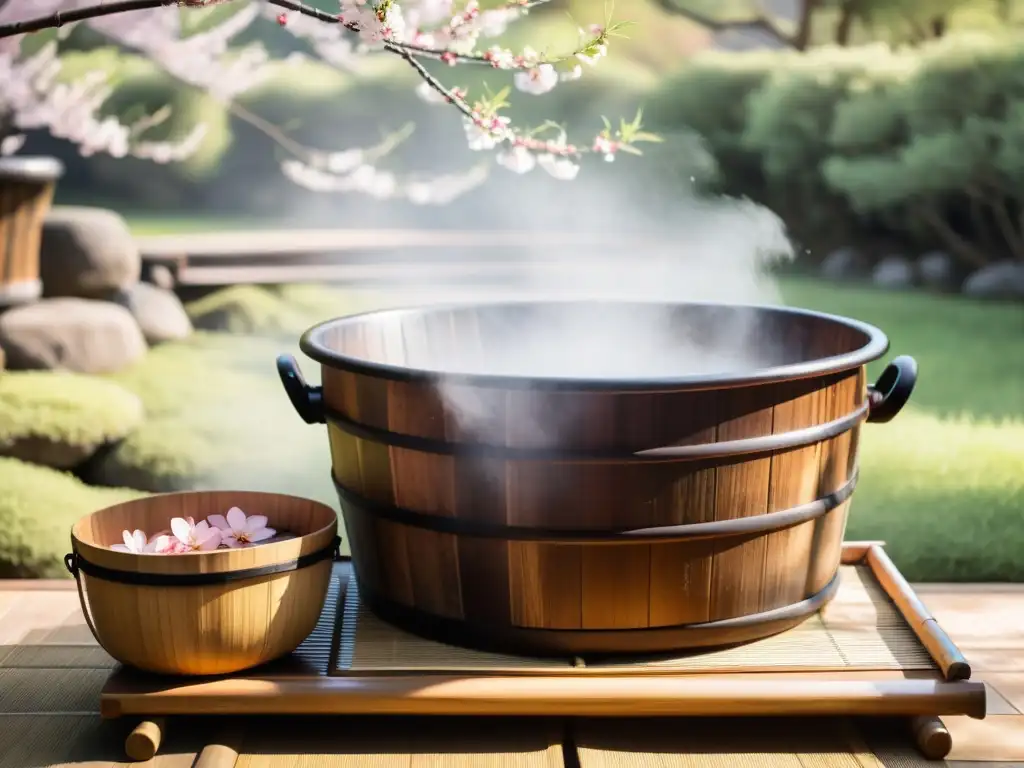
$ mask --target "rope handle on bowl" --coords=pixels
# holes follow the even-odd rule
[[[896,358],[886,367],[873,386],[868,387],[869,414],[867,421],[877,423],[885,423],[891,421],[902,409],[909,399],[915,387],[918,373],[918,364],[913,357],[904,355]]]
[[[99,636],[95,628],[85,596],[79,569],[79,556],[76,550],[64,556],[64,563],[67,570],[75,578],[81,609],[87,625],[94,638],[99,642]]]
[[[307,384],[293,355],[283,354],[278,356],[276,363],[278,372],[285,390],[293,406],[301,418],[308,424],[326,423],[323,405],[322,387],[314,387]]]

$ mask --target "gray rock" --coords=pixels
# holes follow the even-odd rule
[[[8,368],[13,369],[57,369],[85,373],[105,373],[123,369],[146,355],[146,343],[139,326],[128,310],[115,304],[85,299],[60,298],[50,299],[10,310],[0,316],[0,345],[6,353]]]
[[[1002,261],[979,269],[968,277],[963,286],[963,293],[973,298],[986,299],[1007,299],[1024,300],[1024,263],[1009,261]]]
[[[955,289],[962,280],[962,275],[955,259],[943,251],[932,251],[923,255],[917,260],[916,267],[917,276],[923,286],[934,290],[947,291]]]
[[[157,264],[150,267],[146,276],[147,281],[158,287],[168,290],[173,290],[175,285],[175,278],[173,272],[165,265],[161,264]]]
[[[915,281],[914,268],[908,260],[899,256],[887,256],[872,270],[872,281],[876,286],[888,289],[904,289],[913,286]]]
[[[100,208],[78,207],[55,207],[44,221],[40,253],[40,271],[44,297],[106,298],[138,281],[141,267],[139,250],[123,218],[115,212]]]
[[[147,342],[152,345],[168,341],[186,339],[193,331],[193,326],[181,302],[174,293],[147,283],[138,283],[117,294],[115,301],[129,310],[138,324]]]
[[[839,281],[860,279],[866,277],[870,271],[870,265],[866,257],[856,249],[850,248],[842,248],[828,254],[821,264],[821,275],[827,279]]]

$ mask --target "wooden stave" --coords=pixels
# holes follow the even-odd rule
[[[531,656],[613,656],[625,654],[654,654],[677,650],[719,647],[749,642],[781,633],[798,625],[827,605],[839,590],[838,573],[826,586],[800,603],[784,606],[761,613],[710,622],[659,627],[615,630],[555,629],[514,626],[499,626],[459,621],[395,603],[370,590],[360,589],[360,600],[378,616],[401,629],[439,642],[500,653]]]
[[[56,180],[6,175],[0,171],[0,307],[16,305],[36,300],[41,294],[42,288],[40,281],[39,260],[43,222],[50,208],[55,190]]]
[[[355,522],[350,514],[346,514],[346,521],[353,546],[354,563],[360,583],[377,590],[384,599],[415,608],[422,608],[427,612],[457,620],[461,614],[465,620],[465,585],[459,584],[458,598],[416,595],[415,584],[422,593],[426,584],[433,582],[450,584],[458,582],[459,563],[468,564],[480,574],[480,568],[490,565],[488,572],[492,577],[502,568],[494,566],[495,561],[504,560],[510,570],[513,557],[508,545],[489,543],[490,551],[466,552],[465,538],[445,542],[442,534],[414,532],[389,524],[377,524],[373,533],[368,534],[365,526]],[[804,548],[806,562],[802,563],[805,574],[804,584],[794,583],[794,573],[799,574],[800,567],[766,569],[760,576],[761,587],[755,589],[749,588],[738,600],[726,580],[719,578],[718,591],[727,595],[733,592],[733,599],[724,599],[725,605],[714,605],[713,595],[709,595],[704,614],[694,614],[688,607],[681,611],[696,623],[734,619],[764,609],[771,610],[795,603],[820,590],[834,577],[839,565],[839,554],[845,525],[848,502],[819,521],[772,534],[773,541],[784,550]],[[835,486],[848,480],[856,466],[856,445],[860,424],[845,433],[830,440],[827,445],[818,443],[793,451],[780,453],[758,461],[760,465],[759,471],[765,486],[763,511],[782,509],[785,501],[792,498],[796,492],[770,484],[771,464],[777,462],[792,469],[794,465],[793,459],[784,454],[796,454],[804,457],[796,463],[817,464],[819,470],[816,485],[826,478]],[[416,573],[416,563],[407,563],[408,574],[391,573],[389,578],[384,578],[379,566],[381,562],[395,563],[397,551],[415,549],[418,555],[433,549],[429,557],[442,561],[442,556],[436,551],[443,548],[454,550],[455,556],[447,555],[450,570],[455,570],[455,578],[449,573],[447,578],[432,578],[430,574]],[[728,564],[759,559],[765,565],[769,563],[767,537],[760,537],[747,542],[738,548],[724,549],[711,555],[718,558],[720,572],[729,570]],[[665,563],[681,564],[682,569],[701,574],[707,579],[708,559],[678,558],[679,548],[672,555],[669,547],[652,547],[650,557]],[[653,607],[655,602],[670,604],[671,600],[657,599],[651,594],[647,609],[653,616],[656,612],[660,616],[659,625],[686,623],[672,620],[680,618],[680,606],[687,601],[676,601],[674,615],[671,605],[663,605],[657,612]],[[867,394],[862,368],[854,378],[847,377],[847,391],[843,393],[846,402],[853,402]],[[524,621],[515,622],[515,616],[490,611],[485,619],[510,628],[523,625]],[[483,593],[474,601],[478,608],[492,605],[504,582],[499,578],[492,584],[500,589]],[[816,412],[826,412],[830,396],[833,404],[837,402],[834,391],[825,388],[826,395],[818,397]],[[550,561],[550,545],[539,545],[533,553],[527,553],[524,557]],[[788,422],[812,419],[804,402],[804,413],[796,413]],[[631,556],[628,550],[616,559],[620,568],[631,561]],[[387,489],[391,482],[382,482],[378,479],[370,485],[379,491]],[[336,471],[350,462],[346,462],[335,455],[333,463]],[[600,564],[591,567],[589,571],[614,570],[608,567],[608,561],[603,568]],[[638,560],[633,557],[633,569],[643,568],[642,557]],[[580,554],[580,560],[593,559],[594,553]],[[474,609],[469,619],[479,618],[483,613]],[[325,387],[325,400],[331,401],[331,389]],[[636,604],[635,597],[619,601],[625,604]],[[781,556],[773,558],[775,563],[786,563],[787,559]],[[540,626],[535,629],[569,629],[565,627]],[[738,471],[741,477],[751,469],[741,466]],[[799,406],[786,404],[781,407],[796,410]],[[534,617],[533,623],[545,624],[545,620]],[[553,567],[555,571],[566,566],[555,563]],[[389,454],[396,450],[383,447],[384,453]],[[520,607],[520,618],[529,611]],[[581,571],[585,566],[579,563],[574,570]],[[622,628],[637,630],[643,627],[632,626]],[[504,545],[507,549],[504,555],[499,551]],[[662,631],[660,635],[668,641],[668,635]],[[541,602],[551,595],[540,595]],[[508,602],[512,603],[516,600],[514,594]],[[735,470],[726,470],[730,474],[736,475]],[[772,427],[776,423],[773,410]],[[415,542],[406,548],[406,541]],[[508,573],[509,582],[514,580]],[[780,425],[787,422],[782,418]],[[360,458],[357,463],[364,465]],[[393,569],[401,572],[401,567]]]
[[[398,442],[403,438],[482,448],[478,432],[504,436],[501,441],[488,440],[487,447],[537,451],[619,452],[619,456],[660,449],[669,446],[697,446],[737,439],[765,437],[779,432],[764,415],[778,409],[788,411],[790,431],[809,428],[850,415],[868,405],[864,367],[803,379],[715,390],[638,392],[628,391],[537,391],[504,389],[481,386],[461,386],[454,395],[475,403],[479,410],[500,415],[486,424],[466,429],[443,400],[434,383],[423,381],[398,381],[321,365],[323,407],[327,414],[347,429],[375,440]],[[827,416],[801,406],[817,401],[825,389],[843,393]],[[537,422],[559,421],[556,439],[537,427]]]

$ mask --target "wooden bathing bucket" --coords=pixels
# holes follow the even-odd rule
[[[78,583],[83,612],[96,641],[117,661],[151,672],[181,675],[227,674],[254,667],[290,653],[313,631],[325,602],[337,547],[337,514],[327,505],[292,496],[258,492],[208,491],[160,494],[114,505],[81,519],[72,529],[72,551],[64,561]],[[122,531],[142,530],[150,536],[168,528],[172,517],[193,517],[197,522],[213,514],[224,514],[235,505],[249,515],[266,515],[269,527],[293,534],[294,538],[248,547],[179,554],[137,554],[110,549],[110,545],[122,543]]]
[[[55,159],[44,157],[0,157],[0,308],[37,300],[42,292],[39,263],[41,238],[44,219],[50,208],[57,180],[63,173],[63,165]]]
[[[411,631],[450,643],[529,654],[632,654],[743,642],[784,631],[817,611],[834,595],[849,503],[857,478],[858,435],[863,421],[888,421],[902,408],[914,387],[917,365],[908,356],[895,359],[872,388],[866,384],[865,365],[888,351],[883,332],[864,323],[802,310],[716,305],[601,304],[592,302],[525,302],[373,312],[330,321],[312,328],[302,338],[301,349],[322,366],[322,387],[308,387],[291,356],[279,357],[278,368],[290,398],[305,422],[328,424],[332,463],[362,600],[382,618]],[[741,326],[746,348],[758,350],[764,367],[731,373],[654,378],[583,378],[476,373],[475,360],[508,341],[499,329],[556,326],[568,315],[607,325],[646,312],[668,319],[668,326],[712,350],[734,345]]]

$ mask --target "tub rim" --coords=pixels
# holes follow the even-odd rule
[[[674,304],[670,302],[617,301],[577,299],[542,299],[493,302],[460,302],[411,306],[372,310],[327,320],[314,325],[302,334],[298,346],[307,357],[328,368],[395,381],[430,384],[442,383],[486,388],[583,391],[588,392],[669,391],[719,389],[774,383],[827,375],[861,367],[882,357],[890,348],[889,338],[879,328],[863,321],[809,309],[760,304],[742,304],[707,302],[676,302],[677,306],[727,309],[800,316],[828,322],[857,331],[867,336],[867,342],[858,349],[838,355],[790,364],[721,374],[700,374],[672,377],[626,377],[606,378],[551,376],[513,376],[495,374],[448,372],[377,362],[355,357],[328,348],[321,338],[330,331],[374,317],[391,317],[428,312],[487,307],[497,308],[546,304]]]

